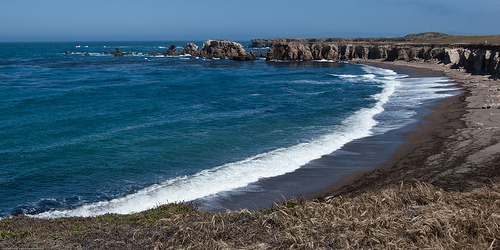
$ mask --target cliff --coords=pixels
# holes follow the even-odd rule
[[[360,43],[356,44],[344,43],[311,43],[289,42],[279,42],[273,44],[268,53],[266,59],[271,60],[297,61],[324,60],[343,61],[359,59],[380,59],[388,61],[402,60],[407,61],[436,61],[448,65],[453,68],[463,68],[469,72],[475,74],[482,74],[491,75],[496,77],[500,76],[500,46],[496,45],[439,45],[417,44],[406,44],[402,45],[394,44],[388,44]]]

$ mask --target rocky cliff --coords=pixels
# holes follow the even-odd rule
[[[326,60],[343,61],[359,59],[380,59],[388,61],[400,60],[409,61],[436,61],[450,66],[456,68],[463,68],[472,73],[477,74],[484,74],[496,76],[500,76],[500,46],[492,45],[427,45],[417,44],[411,45],[407,44],[403,45],[391,44],[359,44],[337,43],[311,43],[289,42],[278,42],[273,45],[267,54],[266,60],[278,60],[291,61]]]

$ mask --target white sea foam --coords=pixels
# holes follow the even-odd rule
[[[330,63],[335,62],[337,61],[332,60],[323,59],[319,60],[314,60],[317,62],[325,62]]]
[[[359,76],[359,75],[343,74],[332,74],[330,75],[335,76],[341,78],[355,78]]]
[[[339,149],[348,142],[374,134],[373,128],[378,124],[374,117],[383,112],[385,103],[400,101],[402,106],[406,105],[411,106],[415,104],[403,102],[420,101],[417,96],[424,95],[428,99],[445,97],[443,93],[437,94],[432,88],[444,86],[443,79],[436,79],[420,80],[423,85],[411,84],[410,78],[402,78],[393,71],[367,66],[362,68],[367,74],[360,76],[342,76],[348,78],[356,78],[361,81],[368,78],[383,84],[383,91],[371,97],[378,102],[372,107],[360,109],[351,116],[344,120],[342,124],[331,129],[331,133],[322,136],[311,141],[261,154],[239,161],[204,170],[194,175],[178,177],[143,189],[135,193],[108,201],[104,201],[85,205],[71,210],[51,211],[35,215],[35,217],[46,218],[77,216],[92,216],[109,213],[125,214],[147,210],[168,202],[188,201],[203,197],[223,191],[244,187],[263,178],[281,175],[294,171],[310,161]],[[415,114],[403,108],[399,115],[407,117]],[[444,91],[453,89],[443,87]],[[400,84],[405,81],[410,81],[404,84]]]
[[[373,107],[361,109],[348,118],[339,126],[332,128],[332,132],[306,143],[302,143],[286,148],[282,148],[269,152],[261,154],[236,162],[230,163],[210,169],[204,170],[194,175],[178,177],[143,189],[135,193],[108,201],[103,201],[85,205],[71,210],[51,211],[35,215],[35,217],[46,218],[74,216],[92,216],[109,213],[125,214],[147,210],[166,203],[180,201],[188,201],[224,191],[246,186],[261,179],[285,174],[294,171],[310,161],[339,149],[348,142],[371,135],[371,130],[377,123],[374,116],[384,111],[383,105],[388,102],[389,98],[400,83],[395,73],[381,69],[373,68],[366,68],[367,74],[371,76],[376,80],[383,82],[383,91],[373,96],[377,102]]]

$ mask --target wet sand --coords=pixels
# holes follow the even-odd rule
[[[416,180],[427,182],[449,191],[466,191],[500,181],[500,79],[494,79],[490,76],[472,75],[459,69],[451,69],[447,66],[434,63],[420,62],[409,63],[400,61],[392,62],[386,62],[374,60],[357,61],[363,64],[392,69],[399,73],[407,74],[411,76],[428,76],[441,75],[449,78],[463,89],[463,93],[457,96],[444,99],[431,108],[434,112],[425,118],[428,122],[420,125],[419,129],[405,135],[407,142],[397,149],[392,158],[374,169],[359,171],[345,176],[328,187],[308,194],[306,198],[321,198],[337,195],[352,196],[370,189],[380,188],[392,184],[399,184]]]

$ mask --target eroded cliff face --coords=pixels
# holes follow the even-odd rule
[[[279,42],[272,45],[267,55],[266,60],[300,61],[317,60],[322,60],[345,61],[359,59],[380,59],[388,61],[402,60],[405,61],[436,61],[450,66],[454,68],[465,68],[469,73],[493,75],[497,77],[500,76],[500,46],[474,45],[466,45],[462,46],[456,45],[405,45],[361,44],[322,43]]]

